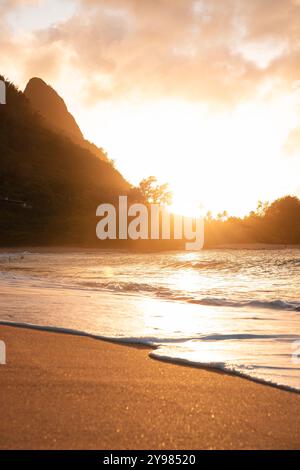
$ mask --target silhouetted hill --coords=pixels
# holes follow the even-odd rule
[[[44,119],[33,110],[26,96],[11,83],[7,83],[7,105],[0,105],[0,207],[1,211],[0,230],[0,243],[79,243],[95,241],[96,207],[102,202],[114,202],[120,194],[126,194],[131,186],[110,163],[99,158],[93,153],[77,144],[64,134],[49,129]],[[82,134],[75,122],[70,117],[69,126],[78,137]],[[63,102],[58,99],[57,106],[52,106],[52,112],[60,107],[61,116],[66,109]],[[48,96],[55,96],[50,90]],[[44,103],[45,107],[48,97]]]
[[[68,109],[64,101],[54,89],[40,78],[35,77],[30,79],[24,91],[25,96],[29,101],[32,109],[38,113],[43,117],[46,126],[50,129],[64,134],[77,144],[89,150],[101,159],[104,160],[108,160],[105,152],[94,144],[85,139],[76,121]]]
[[[82,133],[73,116],[70,114],[64,101],[53,88],[48,85],[41,79],[35,77],[29,81],[24,91],[25,96],[29,101],[32,108],[43,116],[47,125],[54,130],[62,132],[76,142],[82,141],[83,137]]]

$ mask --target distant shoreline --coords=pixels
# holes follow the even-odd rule
[[[152,252],[163,253],[168,251],[172,252],[176,251],[181,252],[186,250],[182,249],[147,249],[133,249],[132,247],[124,248],[117,247],[115,248],[110,247],[80,246],[61,246],[45,245],[41,246],[37,245],[32,245],[26,246],[4,246],[0,247],[0,253],[12,252],[24,252],[33,250],[42,253],[48,253],[49,251],[58,253],[87,252],[99,252],[103,251],[116,252],[147,253]],[[225,244],[205,246],[202,251],[209,250],[271,250],[300,249],[300,244],[276,244],[254,243],[238,243],[234,244]]]
[[[293,249],[300,249],[300,244],[277,244],[255,243],[240,243],[242,244],[236,243],[238,244],[227,244],[215,245],[207,247],[206,249],[228,249],[237,250],[241,249],[245,250],[249,249],[250,250],[270,250]]]

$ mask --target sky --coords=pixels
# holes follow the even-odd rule
[[[155,175],[161,183],[168,182],[174,194],[174,208],[185,213],[195,210],[199,204],[216,213],[225,210],[232,214],[243,215],[256,208],[257,200],[270,201],[287,194],[300,195],[300,0],[114,0],[0,0],[0,72],[23,89],[31,76],[41,77],[60,93],[87,138],[106,150],[124,176],[133,184],[150,175]]]

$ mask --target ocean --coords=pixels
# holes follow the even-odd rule
[[[124,342],[139,343],[151,346],[151,357],[163,360],[220,370],[291,390],[300,391],[300,249],[272,250],[205,250],[198,252],[173,252],[138,254],[121,251],[102,251],[86,250],[70,251],[29,249],[25,251],[8,250],[0,252],[0,322],[6,324],[18,324],[50,330],[89,335]],[[7,357],[9,362],[9,345],[7,345]]]

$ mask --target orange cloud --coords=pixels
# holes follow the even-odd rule
[[[77,11],[72,17],[48,28],[34,31],[30,37],[16,43],[12,39],[10,45],[22,59],[19,64],[25,74],[40,75],[48,79],[54,77],[63,68],[69,68],[72,75],[83,80],[86,100],[124,97],[133,93],[145,96],[150,99],[159,96],[169,96],[202,101],[217,105],[231,105],[252,97],[265,83],[273,83],[274,93],[279,88],[290,87],[299,77],[300,33],[300,3],[295,0],[221,0],[142,0],[79,0]],[[2,4],[2,8],[14,8],[19,5],[33,3],[39,0],[15,0]],[[4,47],[0,44],[0,53],[5,55]]]

